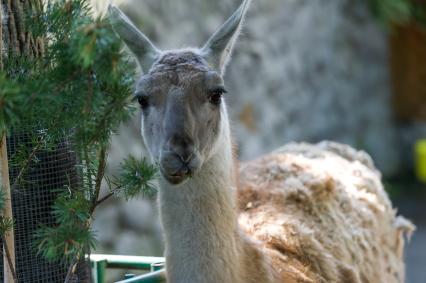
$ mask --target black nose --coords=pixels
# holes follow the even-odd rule
[[[180,158],[183,163],[188,164],[191,160],[193,158],[193,154],[194,144],[192,140],[188,137],[183,135],[175,134],[169,139],[169,148]]]

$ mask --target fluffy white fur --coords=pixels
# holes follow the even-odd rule
[[[167,275],[169,282],[177,283],[192,282],[214,283],[219,282],[227,283],[260,282],[270,282],[269,275],[260,281],[252,281],[243,273],[248,270],[244,265],[245,257],[244,253],[248,241],[241,236],[237,226],[237,219],[235,203],[235,184],[233,180],[234,168],[232,154],[232,144],[230,138],[229,124],[226,111],[224,104],[222,108],[221,133],[213,150],[213,154],[197,174],[180,186],[173,186],[162,180],[159,198],[161,219],[164,230],[166,249]]]

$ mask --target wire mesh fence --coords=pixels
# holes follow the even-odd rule
[[[32,135],[26,132],[19,132],[11,135],[7,140],[7,144],[9,160],[9,174],[12,187],[12,205],[14,221],[17,282],[46,283],[64,282],[71,267],[63,263],[52,263],[47,261],[38,254],[34,245],[34,232],[42,225],[55,226],[55,218],[52,214],[52,207],[60,191],[76,188],[79,183],[79,173],[77,167],[77,156],[74,152],[69,138],[64,136],[50,150],[35,150]],[[90,275],[90,264],[84,261],[78,264],[72,275],[68,277],[68,282],[91,282]],[[23,152],[33,156],[28,164],[23,168],[22,163],[18,165],[14,160]],[[0,256],[0,281],[3,282],[3,258]]]

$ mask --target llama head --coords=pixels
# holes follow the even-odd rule
[[[171,184],[179,184],[198,171],[202,166],[217,150],[223,127],[228,123],[226,109],[222,96],[226,92],[222,76],[231,54],[234,43],[238,35],[242,21],[250,0],[244,0],[240,7],[234,13],[212,36],[202,48],[161,51],[140,31],[132,23],[118,8],[110,6],[108,11],[110,20],[115,31],[125,43],[137,60],[142,70],[143,74],[137,82],[135,89],[135,95],[142,109],[141,128],[143,139],[153,161],[159,164],[162,176]]]

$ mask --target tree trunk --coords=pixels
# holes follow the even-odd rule
[[[32,58],[43,56],[44,46],[44,40],[41,38],[34,38],[25,26],[27,18],[25,15],[31,15],[31,20],[35,20],[43,8],[41,0],[1,0],[2,10],[2,34],[2,44],[1,51],[2,57],[8,56],[9,54],[13,56],[26,56]]]

